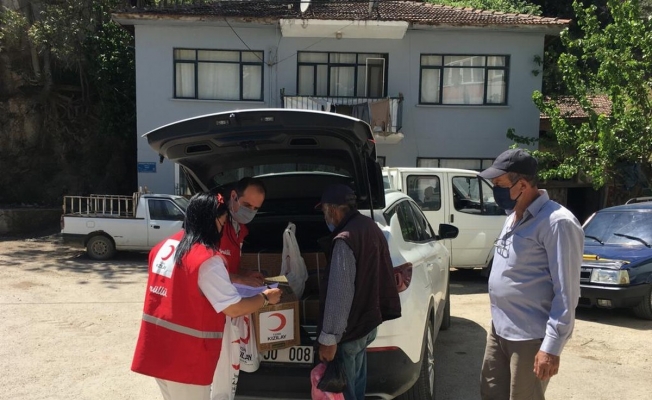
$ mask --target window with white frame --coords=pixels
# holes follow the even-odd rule
[[[307,96],[356,97],[380,98],[386,95],[386,78],[388,54],[348,53],[318,52],[298,52],[297,71],[297,87],[298,95]]]
[[[438,168],[454,168],[474,170],[481,171],[491,166],[494,160],[493,159],[467,158],[429,158],[419,157],[417,160],[417,167]]]
[[[507,105],[507,88],[509,65],[509,56],[461,55],[444,55],[422,54],[420,64],[420,104],[478,105]]]
[[[174,67],[175,71],[174,90],[174,97],[184,99],[228,100],[239,101],[263,101],[263,65],[264,55],[262,51],[214,50],[190,49],[174,49]]]

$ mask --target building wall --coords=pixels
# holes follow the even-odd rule
[[[175,188],[174,165],[167,160],[159,164],[157,155],[150,149],[142,135],[151,130],[174,121],[206,114],[230,110],[281,106],[280,91],[283,87],[287,94],[295,94],[297,78],[296,52],[301,50],[388,53],[388,96],[403,94],[403,140],[397,144],[378,144],[378,156],[386,156],[386,166],[415,166],[417,157],[450,158],[493,158],[512,144],[506,137],[507,130],[514,127],[519,135],[538,136],[540,114],[531,99],[532,92],[541,87],[541,74],[535,77],[532,71],[538,68],[533,59],[542,54],[544,34],[524,30],[499,31],[488,29],[409,30],[403,40],[370,39],[282,38],[278,26],[248,25],[233,25],[242,42],[228,26],[172,25],[139,25],[135,26],[136,42],[138,153],[138,162],[157,162],[156,173],[139,173],[139,184],[159,193],[172,193]],[[173,49],[177,47],[194,48],[247,50],[243,41],[253,50],[265,51],[265,61],[278,60],[274,65],[264,67],[264,102],[239,102],[173,99]],[[421,53],[485,55],[510,55],[510,66],[508,88],[508,106],[419,106],[419,66]]]

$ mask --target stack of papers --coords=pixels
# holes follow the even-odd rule
[[[277,288],[279,283],[271,283],[267,285],[263,286],[255,287],[250,286],[236,283],[233,283],[233,285],[237,290],[239,295],[246,298],[255,296],[270,288]]]

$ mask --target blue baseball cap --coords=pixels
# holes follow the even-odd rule
[[[356,200],[356,196],[353,190],[349,186],[342,184],[334,184],[327,186],[322,195],[321,200],[314,208],[319,208],[322,204],[345,205],[350,203]]]

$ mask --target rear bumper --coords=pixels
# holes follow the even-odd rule
[[[272,398],[285,399],[310,399],[311,386],[310,381],[310,367],[302,367],[279,365],[261,364],[259,370],[254,373],[240,372],[236,399],[243,400],[268,399]],[[409,389],[417,380],[420,370],[420,362],[412,363],[408,356],[400,349],[386,351],[368,352],[367,391],[367,396],[371,398],[393,398]]]
[[[64,244],[70,246],[80,247],[84,247],[87,235],[83,234],[76,234],[62,233],[61,236]]]
[[[634,307],[639,304],[650,289],[650,285],[646,284],[624,287],[614,287],[590,285],[586,285],[582,284],[579,305],[584,307],[617,308],[629,308]],[[611,306],[599,305],[597,300],[610,300]]]

